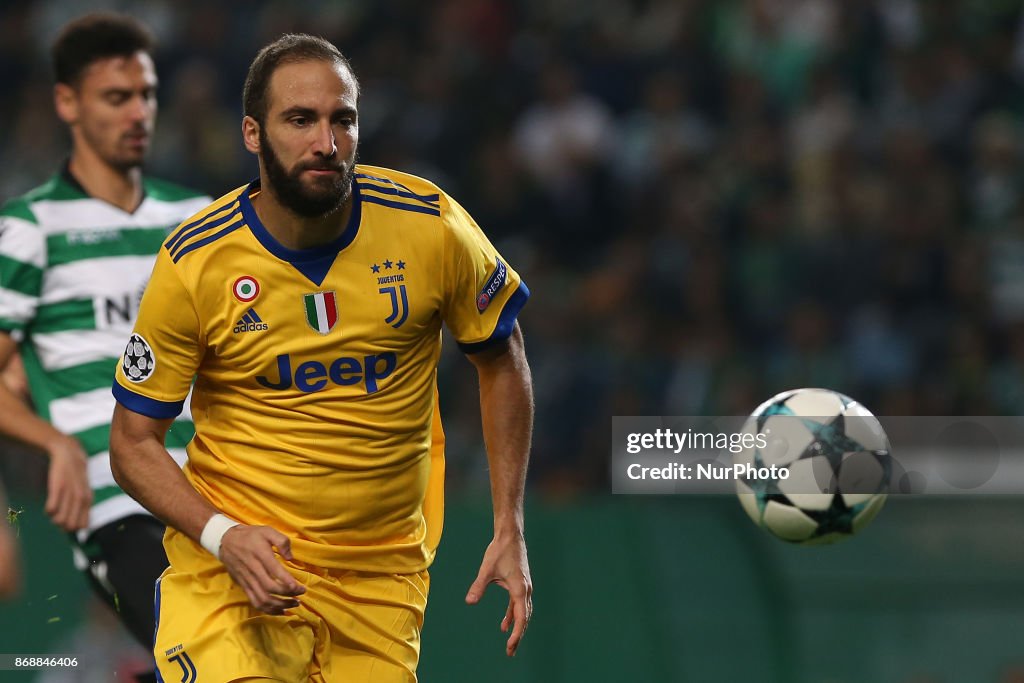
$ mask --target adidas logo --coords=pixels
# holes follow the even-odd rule
[[[250,307],[240,320],[237,321],[235,326],[232,331],[235,334],[247,332],[264,331],[268,329],[269,325],[261,320],[254,308]]]

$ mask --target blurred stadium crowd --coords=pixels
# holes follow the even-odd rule
[[[361,78],[361,161],[428,176],[461,201],[525,278],[534,295],[521,316],[536,384],[538,409],[532,478],[552,494],[605,488],[611,414],[745,414],[778,390],[811,385],[839,389],[886,415],[1018,413],[1024,402],[1024,205],[1021,201],[1024,98],[1024,29],[1020,1],[998,0],[633,0],[258,1],[149,0],[88,5],[126,11],[148,22],[158,34],[161,112],[149,172],[219,195],[256,175],[240,138],[240,93],[246,67],[260,45],[287,30],[319,33],[339,44]],[[3,5],[0,15],[1,84],[0,196],[9,197],[39,183],[59,164],[66,146],[52,110],[45,50],[60,24],[86,7],[46,0]],[[472,370],[449,343],[440,378],[453,486],[486,483]]]

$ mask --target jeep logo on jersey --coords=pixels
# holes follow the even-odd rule
[[[124,374],[128,380],[134,383],[143,382],[151,376],[155,368],[156,360],[151,348],[143,337],[137,334],[132,334],[126,347],[122,362],[122,367]]]
[[[242,303],[249,303],[255,300],[260,291],[260,286],[258,282],[254,277],[246,275],[238,278],[232,285],[232,291],[235,298]]]
[[[391,351],[379,354],[367,355],[361,359],[357,357],[339,357],[327,364],[314,360],[302,362],[293,370],[293,362],[290,354],[279,354],[276,359],[276,379],[261,375],[256,377],[256,381],[265,388],[278,391],[289,390],[292,386],[304,393],[314,393],[322,390],[330,383],[340,386],[350,386],[363,382],[367,394],[373,394],[379,390],[378,382],[390,376],[397,367],[397,355]]]
[[[335,294],[332,290],[303,296],[307,324],[316,332],[326,335],[333,329],[338,320],[338,312]]]
[[[494,296],[502,289],[506,282],[507,276],[507,267],[500,259],[496,259],[496,267],[485,285],[478,294],[476,302],[478,312],[482,314],[489,306]]]

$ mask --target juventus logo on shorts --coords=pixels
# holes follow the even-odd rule
[[[195,683],[197,679],[197,671],[195,666],[191,659],[186,652],[182,651],[172,657],[168,657],[168,661],[178,663],[182,670],[182,677],[180,680],[181,683]]]

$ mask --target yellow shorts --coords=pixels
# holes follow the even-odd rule
[[[257,611],[220,562],[182,533],[168,528],[164,543],[171,565],[158,580],[156,590],[157,629],[154,652],[160,676],[169,683],[224,683],[247,677],[260,677],[290,683],[333,683],[400,683],[415,682],[421,631],[429,586],[428,572],[412,574],[380,574],[324,570],[294,562],[285,562],[286,569],[307,589],[299,598],[301,605],[278,617]]]

